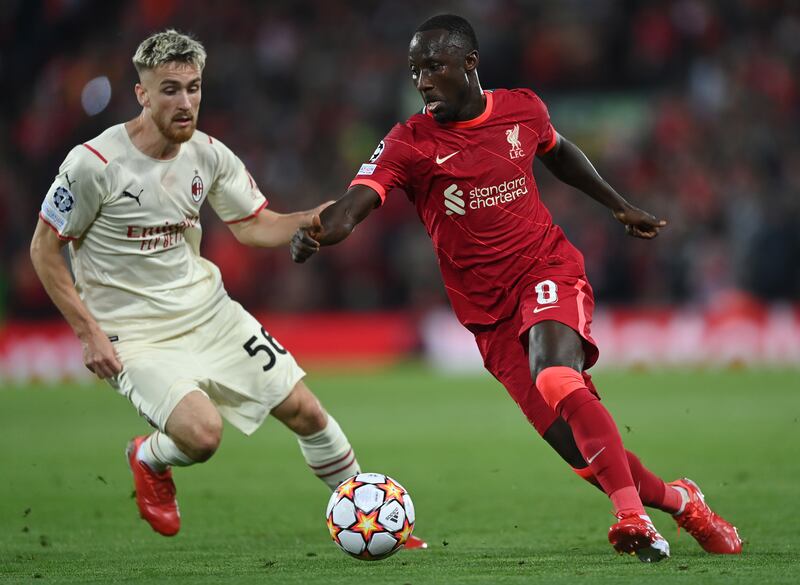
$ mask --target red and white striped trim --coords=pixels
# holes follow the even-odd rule
[[[234,224],[248,220],[254,218],[267,206],[268,202],[265,198],[263,203],[251,214],[245,217],[238,219],[223,222],[229,225]]]
[[[50,223],[44,216],[40,211],[39,213],[39,217],[45,225],[47,225],[57,236],[60,240],[65,241],[74,241],[78,239],[74,237],[62,235],[57,228]]]
[[[354,464],[356,457],[351,447],[345,455],[335,460],[325,464],[317,466],[308,465],[316,475],[321,478],[325,478],[342,472],[346,470]],[[347,461],[345,465],[340,465],[342,461]]]
[[[89,150],[99,158],[106,164],[108,164],[108,160],[98,151],[87,143],[83,143],[82,145]]]

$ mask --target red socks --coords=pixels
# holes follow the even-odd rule
[[[654,474],[644,466],[636,455],[626,449],[629,466],[634,483],[637,488],[640,498],[644,506],[655,508],[671,514],[677,513],[683,504],[681,494],[676,490],[668,487],[662,479]],[[574,472],[583,479],[602,490],[603,489],[590,468],[586,467],[581,469],[573,468]]]
[[[562,367],[545,368],[537,377],[536,384],[543,397],[565,420],[571,428],[577,445],[595,478],[611,500],[618,515],[644,514],[644,508],[634,483],[619,433],[611,416],[593,393],[588,390],[581,374],[572,368]]]
[[[641,499],[645,506],[653,507],[669,513],[676,513],[682,505],[682,499],[679,491],[667,487],[664,481],[645,467],[637,456],[630,451],[626,451],[630,470]]]
[[[636,455],[626,449],[629,466],[633,480],[643,504],[647,507],[652,507],[673,514],[679,510],[682,504],[682,497],[676,489],[669,489],[663,480],[654,474],[644,466]],[[583,479],[603,491],[602,487],[589,467],[579,469],[572,468],[575,473]]]

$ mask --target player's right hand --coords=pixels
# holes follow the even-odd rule
[[[122,370],[122,365],[113,346],[107,336],[101,331],[90,334],[86,339],[82,339],[84,364],[91,371],[101,379],[110,378],[119,374]]]
[[[292,238],[290,245],[290,249],[293,260],[298,263],[302,263],[320,250],[320,243],[312,236],[320,234],[322,227],[318,216],[314,216],[311,227],[298,229]]]

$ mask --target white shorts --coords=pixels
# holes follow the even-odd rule
[[[118,392],[129,399],[141,415],[159,430],[164,431],[168,418],[175,407],[187,393],[197,390],[204,392],[226,420],[246,434],[251,434],[258,428],[272,409],[283,401],[305,374],[288,351],[266,332],[258,321],[234,301],[229,300],[213,318],[180,337],[151,343],[139,341],[126,342],[123,334],[114,344],[123,365],[122,373],[108,381]]]

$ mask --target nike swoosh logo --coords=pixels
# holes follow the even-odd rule
[[[437,155],[436,159],[436,163],[441,165],[441,164],[445,162],[460,152],[461,151],[456,151],[444,157],[440,157]]]
[[[558,308],[558,305],[548,305],[550,306],[537,307],[533,309],[533,313],[535,314],[549,309]]]
[[[591,457],[587,459],[587,463],[590,464],[607,448],[604,446],[596,453]]]

